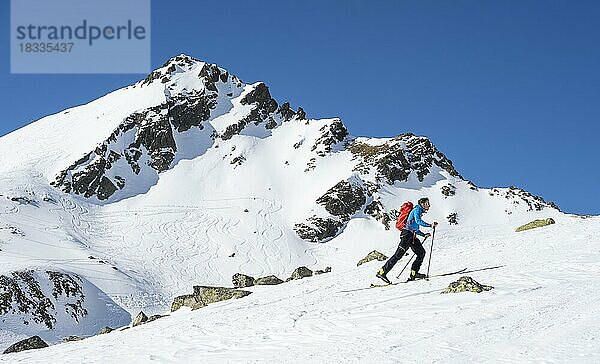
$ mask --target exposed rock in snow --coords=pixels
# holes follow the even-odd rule
[[[374,260],[382,261],[386,261],[388,258],[387,256],[375,250],[374,250],[369,253],[357,263],[357,266],[367,263]]]
[[[243,288],[252,286],[255,284],[255,280],[253,277],[239,273],[233,274],[232,281],[235,288]]]
[[[81,278],[58,272],[50,271],[45,272],[47,277],[35,274],[33,270],[13,272],[10,276],[0,275],[0,315],[5,316],[21,317],[22,323],[27,324],[31,321],[45,326],[49,329],[55,328],[57,320],[57,311],[64,311],[76,322],[89,313],[84,305],[85,299],[81,285]],[[51,292],[48,292],[48,280],[51,284]]]
[[[307,277],[311,277],[313,275],[313,271],[306,267],[302,266],[303,267],[298,267],[291,275],[288,279],[288,281],[293,280],[302,279]]]
[[[392,211],[386,212],[380,200],[374,200],[364,208],[364,212],[383,224],[386,230],[390,229],[392,223],[396,221],[398,213],[394,208]]]
[[[63,338],[62,341],[64,343],[74,341],[80,341],[86,338],[84,338],[79,336],[73,335]]]
[[[114,331],[114,329],[108,326],[106,326],[101,329],[100,330],[98,333],[100,335],[109,333],[113,331]]]
[[[448,223],[451,225],[457,225],[458,223],[458,216],[456,212],[452,213],[447,216]]]
[[[189,307],[193,310],[203,307],[211,303],[231,299],[242,298],[252,293],[247,291],[230,288],[222,287],[198,286],[194,286],[194,293],[189,295],[184,295],[176,297],[173,302],[171,307],[171,311],[175,311],[184,306]]]
[[[261,277],[255,280],[254,283],[256,285],[277,285],[285,282],[274,275],[268,275],[270,276]]]
[[[314,271],[314,275],[318,275],[328,273],[330,273],[332,268],[330,267],[326,267],[326,268],[322,270],[318,270]]]
[[[441,191],[442,194],[447,197],[454,196],[456,193],[456,188],[454,185],[448,184],[449,185],[442,186]]]
[[[143,311],[140,311],[137,316],[136,316],[132,322],[131,326],[134,327],[145,323],[148,321],[148,317],[146,315]]]
[[[27,350],[38,349],[48,347],[48,344],[38,336],[35,336],[22,340],[12,345],[5,350],[4,350],[3,354],[15,353]]]
[[[484,291],[488,291],[494,288],[491,286],[483,285],[479,283],[472,278],[468,276],[463,276],[456,281],[449,284],[449,286],[443,291],[440,293],[448,293],[471,292],[480,293]]]
[[[297,223],[294,228],[299,237],[307,241],[314,242],[323,242],[335,236],[344,224],[332,218],[322,218],[314,216],[307,219],[306,223]]]
[[[318,198],[316,202],[324,206],[324,207],[332,216],[340,217],[342,221],[346,221],[366,203],[366,198],[364,188],[354,179],[350,181],[340,181],[322,196]]]
[[[164,317],[167,317],[168,315],[155,314],[150,316],[149,316],[146,322],[144,323],[148,323]]]
[[[405,133],[380,144],[372,144],[367,141],[355,140],[348,148],[358,162],[354,169],[364,175],[370,174],[371,169],[375,171],[375,181],[384,181],[392,185],[396,181],[406,181],[412,171],[416,172],[419,181],[423,181],[425,176],[430,172],[431,168],[435,165],[448,172],[451,176],[460,177],[460,175],[454,168],[451,161],[434,147],[428,139],[423,137],[418,137],[411,133]]]
[[[323,157],[332,152],[332,151],[336,151],[336,147],[344,147],[341,144],[349,134],[348,131],[339,118],[330,123],[323,126],[318,131],[322,134],[317,139],[311,149],[311,151],[316,152],[317,156]]]
[[[518,232],[524,231],[532,229],[550,225],[555,223],[554,219],[550,218],[546,218],[548,219],[537,219],[526,224],[518,227],[515,231]]]

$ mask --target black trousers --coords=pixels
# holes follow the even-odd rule
[[[382,268],[386,274],[387,274],[402,257],[409,248],[416,254],[416,258],[412,265],[411,269],[418,272],[423,261],[425,257],[425,250],[419,240],[413,232],[403,229],[400,235],[400,242],[398,247],[395,253],[387,260],[385,264]]]

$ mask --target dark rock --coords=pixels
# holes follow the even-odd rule
[[[367,175],[373,167],[377,171],[376,179],[381,180],[385,179],[387,183],[392,184],[396,181],[406,181],[411,172],[416,172],[418,179],[423,182],[425,176],[429,173],[432,166],[436,165],[445,170],[452,176],[461,177],[454,168],[451,161],[438,151],[428,139],[423,137],[416,137],[414,134],[406,133],[392,139],[382,144],[372,145],[364,142],[354,141],[348,148],[359,162],[355,168],[355,170]]]
[[[74,335],[63,338],[62,341],[63,343],[67,342],[76,341],[80,341],[84,339],[86,339],[85,338]]]
[[[184,132],[195,126],[202,130],[203,126],[202,123],[210,118],[210,111],[216,106],[216,102],[211,97],[204,94],[193,94],[193,96],[181,97],[170,99],[168,113],[171,122],[178,132]]]
[[[261,277],[255,280],[254,283],[256,285],[277,285],[283,283],[284,281],[273,275],[268,275],[270,276]]]
[[[302,107],[299,107],[297,112],[296,115],[297,119],[300,120],[305,120],[306,118],[306,114]]]
[[[311,149],[312,151],[316,151],[318,156],[325,156],[326,154],[331,152],[333,147],[344,140],[349,134],[344,124],[340,120],[336,120],[329,124],[324,125],[320,130],[321,134],[317,139]]]
[[[450,214],[447,217],[447,219],[450,225],[457,225],[458,223],[457,213],[455,212]]]
[[[265,128],[268,129],[273,129],[277,127],[278,125],[276,121],[271,117],[269,117],[268,120],[269,121],[265,124]]]
[[[232,281],[235,288],[243,288],[253,286],[254,284],[255,279],[253,277],[239,273],[233,274]]]
[[[383,224],[386,230],[390,230],[390,224],[395,222],[397,212],[394,210],[390,212],[386,212],[383,206],[379,200],[373,200],[370,204],[366,206],[364,212]]]
[[[39,207],[39,203],[33,199],[23,196],[16,196],[18,197],[13,197],[9,199],[12,201],[17,202],[22,205],[30,205],[32,206]]]
[[[456,281],[451,283],[445,290],[440,293],[448,293],[471,292],[480,293],[484,291],[488,291],[494,288],[491,286],[483,285],[477,282],[472,278],[467,276],[463,276]]]
[[[171,307],[171,312],[173,312],[184,306],[192,309],[192,311],[207,305],[198,297],[193,294],[188,295],[183,295],[175,297]]]
[[[175,311],[183,306],[189,307],[193,310],[203,307],[211,303],[222,301],[224,300],[242,298],[252,293],[250,292],[231,288],[203,286],[194,286],[194,293],[190,295],[185,295],[176,297],[173,302],[171,308],[171,312]]]
[[[359,210],[366,202],[365,190],[357,183],[351,183],[347,181],[341,181],[331,188],[322,196],[317,199],[316,202],[324,206],[325,208],[331,215],[341,217],[345,221],[349,220],[351,216]]]
[[[308,218],[306,223],[299,223],[295,224],[294,229],[295,231],[301,239],[312,242],[323,242],[337,235],[338,231],[343,227],[343,223],[330,218],[321,218],[315,216]]]
[[[456,187],[453,185],[449,184],[445,186],[442,186],[441,191],[442,194],[447,197],[454,196],[456,193]]]
[[[106,326],[101,329],[100,330],[98,334],[100,335],[109,333],[113,331],[114,331],[114,329],[110,327]]]
[[[145,315],[143,311],[140,311],[137,316],[136,316],[132,322],[132,327],[134,327],[145,323],[148,321],[148,317]]]
[[[278,108],[277,113],[280,114],[284,121],[288,121],[292,119],[296,115],[296,111],[295,113],[290,106],[289,102],[285,102]]]
[[[4,354],[14,353],[34,349],[38,349],[48,347],[48,344],[42,340],[39,336],[34,336],[27,339],[18,342],[12,345],[6,349],[3,353]]]
[[[375,260],[381,261],[385,261],[389,258],[388,257],[381,253],[375,250],[373,250],[363,258],[357,263],[357,267],[365,263]]]
[[[257,104],[259,110],[260,110],[263,117],[267,117],[267,114],[275,112],[277,109],[277,103],[271,96],[268,88],[265,84],[261,82],[251,91],[242,98],[240,102],[243,105]]]
[[[327,267],[323,270],[316,270],[314,273],[314,275],[318,275],[331,272],[331,267]]]
[[[313,274],[312,270],[311,270],[304,266],[301,266],[296,269],[291,275],[289,279],[289,280],[293,280],[302,279],[306,277],[311,277]]]
[[[169,315],[165,315],[155,314],[156,315],[152,315],[147,319],[146,323],[151,322],[164,317],[168,316]]]
[[[233,160],[229,163],[231,164],[236,166],[236,167],[241,165],[246,160],[244,156],[240,155],[232,159]]]
[[[239,134],[248,124],[253,123],[257,125],[268,119],[269,115],[275,112],[277,108],[277,103],[271,96],[267,87],[264,83],[260,83],[253,87],[255,88],[243,97],[240,102],[244,105],[254,105],[248,116],[233,124],[226,127],[225,131],[220,135],[221,139],[226,140],[230,139],[235,135]]]

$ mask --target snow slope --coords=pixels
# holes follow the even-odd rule
[[[60,361],[112,360],[126,362],[128,358],[168,360],[189,359],[202,355],[211,361],[294,360],[402,360],[444,339],[488,346],[482,353],[458,342],[431,352],[430,360],[457,361],[461,358],[486,361],[507,360],[508,350],[490,351],[492,346],[507,347],[534,362],[541,351],[522,351],[526,344],[510,343],[498,326],[505,322],[510,334],[537,335],[548,325],[548,341],[530,342],[543,348],[597,338],[597,331],[566,325],[584,318],[598,324],[598,315],[591,311],[567,312],[563,306],[570,294],[578,304],[597,302],[593,281],[571,272],[580,270],[594,275],[598,238],[598,217],[586,219],[561,213],[555,206],[516,188],[479,188],[461,176],[428,139],[408,134],[382,139],[352,137],[339,119],[307,120],[302,110],[276,103],[263,83],[246,84],[223,69],[180,54],[143,80],[92,102],[46,117],[0,139],[0,274],[42,267],[76,274],[132,316],[142,309],[148,314],[167,312],[174,296],[189,293],[195,284],[231,286],[231,275],[240,272],[258,277],[273,274],[285,279],[298,266],[320,269],[331,265],[334,273],[280,286],[252,288],[256,293],[238,301],[219,303],[192,313],[181,312],[138,328],[12,357],[29,362],[46,352],[55,352]],[[428,196],[433,207],[424,220],[439,222],[433,263],[434,271],[505,265],[495,270],[473,272],[473,277],[498,288],[482,295],[439,296],[431,290],[444,288],[451,278],[379,290],[340,292],[368,285],[378,264],[356,267],[356,262],[373,249],[392,255],[398,242],[392,219],[402,202]],[[0,350],[32,331],[13,325],[0,327]],[[513,229],[536,218],[555,218],[553,226],[516,234]],[[90,314],[101,327],[111,323],[100,301],[90,302]],[[584,345],[575,347],[583,359],[597,358],[594,350]],[[71,334],[62,330],[47,338],[52,344]],[[547,358],[575,359],[556,350]],[[128,344],[107,349],[115,339]],[[559,331],[574,330],[567,341]],[[405,330],[409,326],[421,327],[409,335]],[[340,352],[340,357],[325,349],[331,346]],[[457,225],[448,218],[455,213]]]
[[[59,345],[46,349],[1,357],[0,361],[15,363],[42,363],[49,357],[63,363],[190,362],[273,362],[284,363],[307,362],[436,362],[453,363],[476,362],[536,362],[595,363],[599,362],[600,318],[598,288],[600,281],[598,269],[600,232],[600,219],[564,217],[552,226],[515,234],[511,228],[503,225],[439,230],[431,268],[433,272],[444,272],[465,266],[474,270],[502,265],[498,268],[467,273],[478,281],[495,287],[491,292],[440,295],[439,291],[458,276],[446,277],[375,289],[351,291],[369,285],[379,264],[375,262],[277,286],[249,287],[253,294],[245,298],[213,304],[193,312],[182,309],[166,318],[124,331],[95,337],[79,342]]]

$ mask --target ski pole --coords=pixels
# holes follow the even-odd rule
[[[406,268],[415,256],[416,254],[413,253],[413,254],[409,260],[398,275],[397,274],[397,279],[399,279],[401,275]]]
[[[434,225],[433,230],[431,242],[430,256],[429,259],[427,271],[427,277],[429,277],[430,266],[432,253],[434,240],[435,232],[435,227]]]

